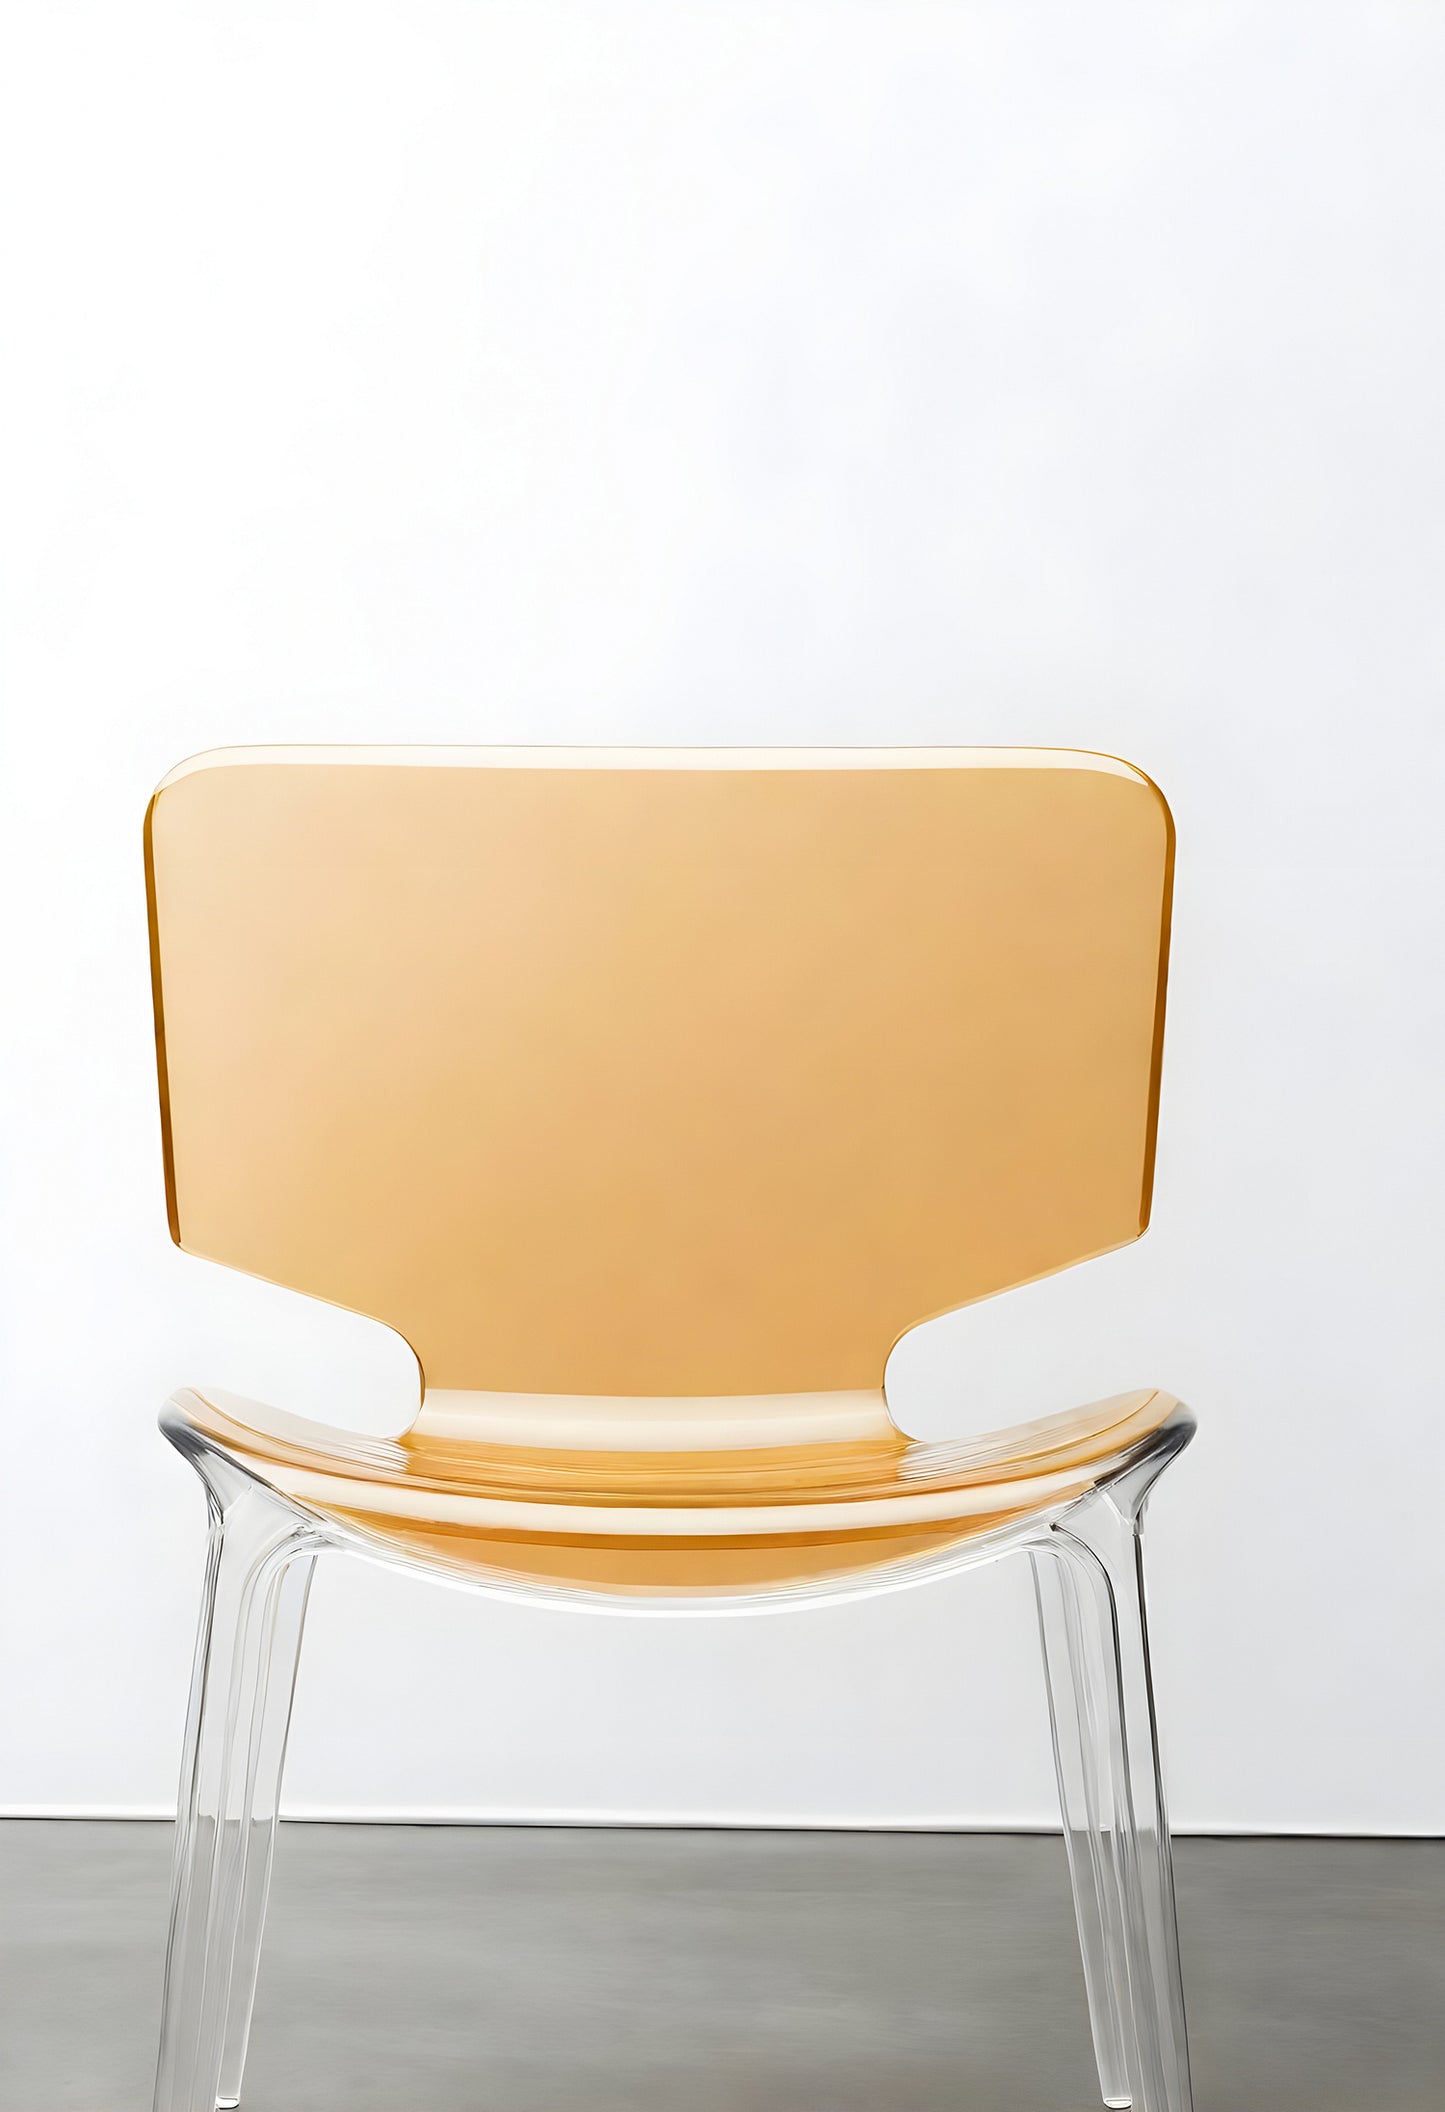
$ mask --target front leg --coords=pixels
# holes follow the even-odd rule
[[[237,2103],[254,1991],[294,1679],[309,1581],[320,1537],[312,1526],[258,1484],[214,1458],[194,1461],[206,1482],[212,1518],[209,1553],[187,1724],[178,1813],[172,1906],[154,2112],[208,2112]]]
[[[1133,2104],[1137,2112],[1191,2112],[1192,2102],[1170,1843],[1159,1762],[1142,1579],[1141,1513],[1148,1480],[1098,1490],[1074,1506],[1033,1553],[1064,1817],[1102,2092],[1109,2105]]]

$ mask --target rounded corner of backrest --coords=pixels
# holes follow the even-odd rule
[[[1172,861],[1176,843],[1176,824],[1172,808],[1166,794],[1156,780],[1141,771],[1138,776],[1157,804],[1163,823],[1169,855]]]
[[[1163,878],[1166,941],[1172,892],[1177,836],[1174,814],[1167,796],[1157,781],[1136,765],[1129,763],[1127,767],[1132,781],[1148,799],[1162,827],[1163,841]]]
[[[1126,782],[1147,797],[1162,822],[1166,842],[1172,852],[1175,836],[1175,822],[1168,799],[1158,781],[1132,759],[1103,750],[1057,751],[1044,749],[1031,752],[1046,767],[1051,758],[1066,759],[1075,767],[1081,767],[1096,776]]]
[[[147,812],[152,812],[161,796],[185,780],[221,769],[232,767],[262,751],[233,746],[206,749],[185,757],[167,771],[155,786]]]

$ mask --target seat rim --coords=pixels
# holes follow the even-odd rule
[[[1174,1397],[1154,1388],[1112,1399],[1158,1404],[1157,1418],[1113,1449],[1050,1477],[973,1479],[934,1493],[955,1499],[923,1508],[910,1501],[905,1517],[883,1515],[880,1500],[865,1498],[849,1505],[800,1503],[673,1510],[600,1504],[557,1507],[528,1502],[507,1507],[526,1518],[497,1517],[494,1499],[469,1499],[456,1544],[467,1546],[484,1534],[532,1544],[646,1545],[683,1551],[753,1544],[846,1546],[890,1527],[959,1531],[946,1545],[878,1562],[737,1589],[639,1586],[613,1590],[473,1566],[417,1546],[418,1520],[402,1511],[334,1502],[348,1485],[341,1474],[327,1475],[333,1500],[318,1497],[314,1485],[292,1473],[289,1488],[275,1478],[262,1451],[225,1439],[216,1426],[220,1400],[262,1411],[272,1422],[346,1442],[349,1465],[393,1466],[399,1443],[317,1424],[207,1389],[184,1388],[171,1396],[160,1414],[162,1432],[208,1482],[238,1474],[315,1532],[316,1544],[474,1593],[516,1603],[595,1612],[691,1616],[776,1611],[902,1590],[997,1559],[1015,1549],[1049,1539],[1077,1506],[1145,1467],[1150,1481],[1194,1436],[1194,1416]],[[900,1453],[955,1453],[983,1440],[919,1445],[899,1433]],[[386,1493],[394,1506],[397,1484],[378,1479],[353,1484],[357,1495]],[[412,1540],[388,1536],[387,1523],[411,1526]],[[976,1493],[973,1509],[957,1506],[960,1491]],[[235,1422],[235,1429],[265,1440],[257,1426]],[[456,1527],[430,1520],[434,1536]],[[1015,1426],[1021,1438],[1041,1426]]]

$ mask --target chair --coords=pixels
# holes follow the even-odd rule
[[[347,1433],[204,1389],[175,1394],[161,1425],[205,1483],[212,1529],[181,1790],[156,2112],[207,2112],[239,2102],[306,1591],[317,1553],[338,1550],[505,1597],[663,1616],[759,1612],[910,1586],[1021,1550],[1034,1568],[1064,1825],[1104,2102],[1190,2112],[1168,1831],[1156,1752],[1139,1551],[1146,1494],[1194,1428],[1176,1400],[1150,1389],[980,1439],[919,1444],[891,1422],[882,1385],[891,1345],[920,1320],[1125,1244],[1148,1222],[1158,1091],[1173,829],[1159,792],[1129,765],[1053,751],[549,751],[301,748],[223,751],[183,764],[158,789],[146,823],[147,866],[170,1233],[184,1249],[385,1321],[415,1349],[424,1381],[421,1413],[394,1441]]]

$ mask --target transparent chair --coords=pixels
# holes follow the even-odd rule
[[[891,1421],[882,1386],[890,1347],[920,1320],[1127,1243],[1148,1221],[1173,849],[1167,806],[1138,771],[1102,756],[1048,751],[250,750],[207,755],[174,771],[154,798],[145,831],[170,1231],[182,1248],[385,1321],[415,1349],[425,1389],[414,1426],[392,1441],[316,1424],[208,1389],[176,1393],[161,1423],[205,1483],[212,1532],[184,1755],[156,2112],[202,2112],[239,2102],[307,1586],[318,1553],[342,1552],[525,1601],[664,1617],[755,1613],[898,1589],[1019,1551],[1033,1564],[1063,1815],[1102,2094],[1108,2105],[1188,2112],[1190,2091],[1167,1828],[1155,1736],[1139,1553],[1147,1492],[1193,1430],[1179,1403],[1151,1389],[966,1442],[916,1443]]]

